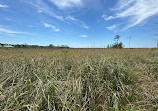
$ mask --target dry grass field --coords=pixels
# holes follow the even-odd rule
[[[48,49],[0,49],[0,111],[46,111],[50,110],[55,111],[158,111],[158,50],[154,49],[85,49],[63,49],[59,50],[55,49],[54,50]]]

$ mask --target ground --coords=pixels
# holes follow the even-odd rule
[[[9,111],[21,110],[24,111],[28,110],[31,111],[52,110],[63,111],[107,111],[119,111],[117,110],[130,111],[142,110],[145,111],[157,111],[158,107],[158,49],[53,49],[10,49],[0,49],[0,110]]]

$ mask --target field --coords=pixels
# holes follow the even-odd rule
[[[60,49],[62,50],[56,49],[53,50],[49,49],[0,49],[0,111],[46,111],[50,110],[57,111],[158,111],[158,50],[154,49]]]

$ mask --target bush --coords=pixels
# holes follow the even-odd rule
[[[120,43],[116,43],[111,45],[108,45],[107,48],[115,48],[120,49],[124,48],[123,45],[123,43],[121,41]]]

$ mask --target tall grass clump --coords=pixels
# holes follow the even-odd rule
[[[47,110],[54,111],[140,111],[157,111],[158,107],[158,62],[158,50],[138,49],[129,50],[125,49],[121,50],[106,49],[77,49],[62,50],[54,49],[56,50],[46,49],[45,50],[39,49],[10,49],[6,50],[0,48],[0,110],[9,111],[49,111]]]

